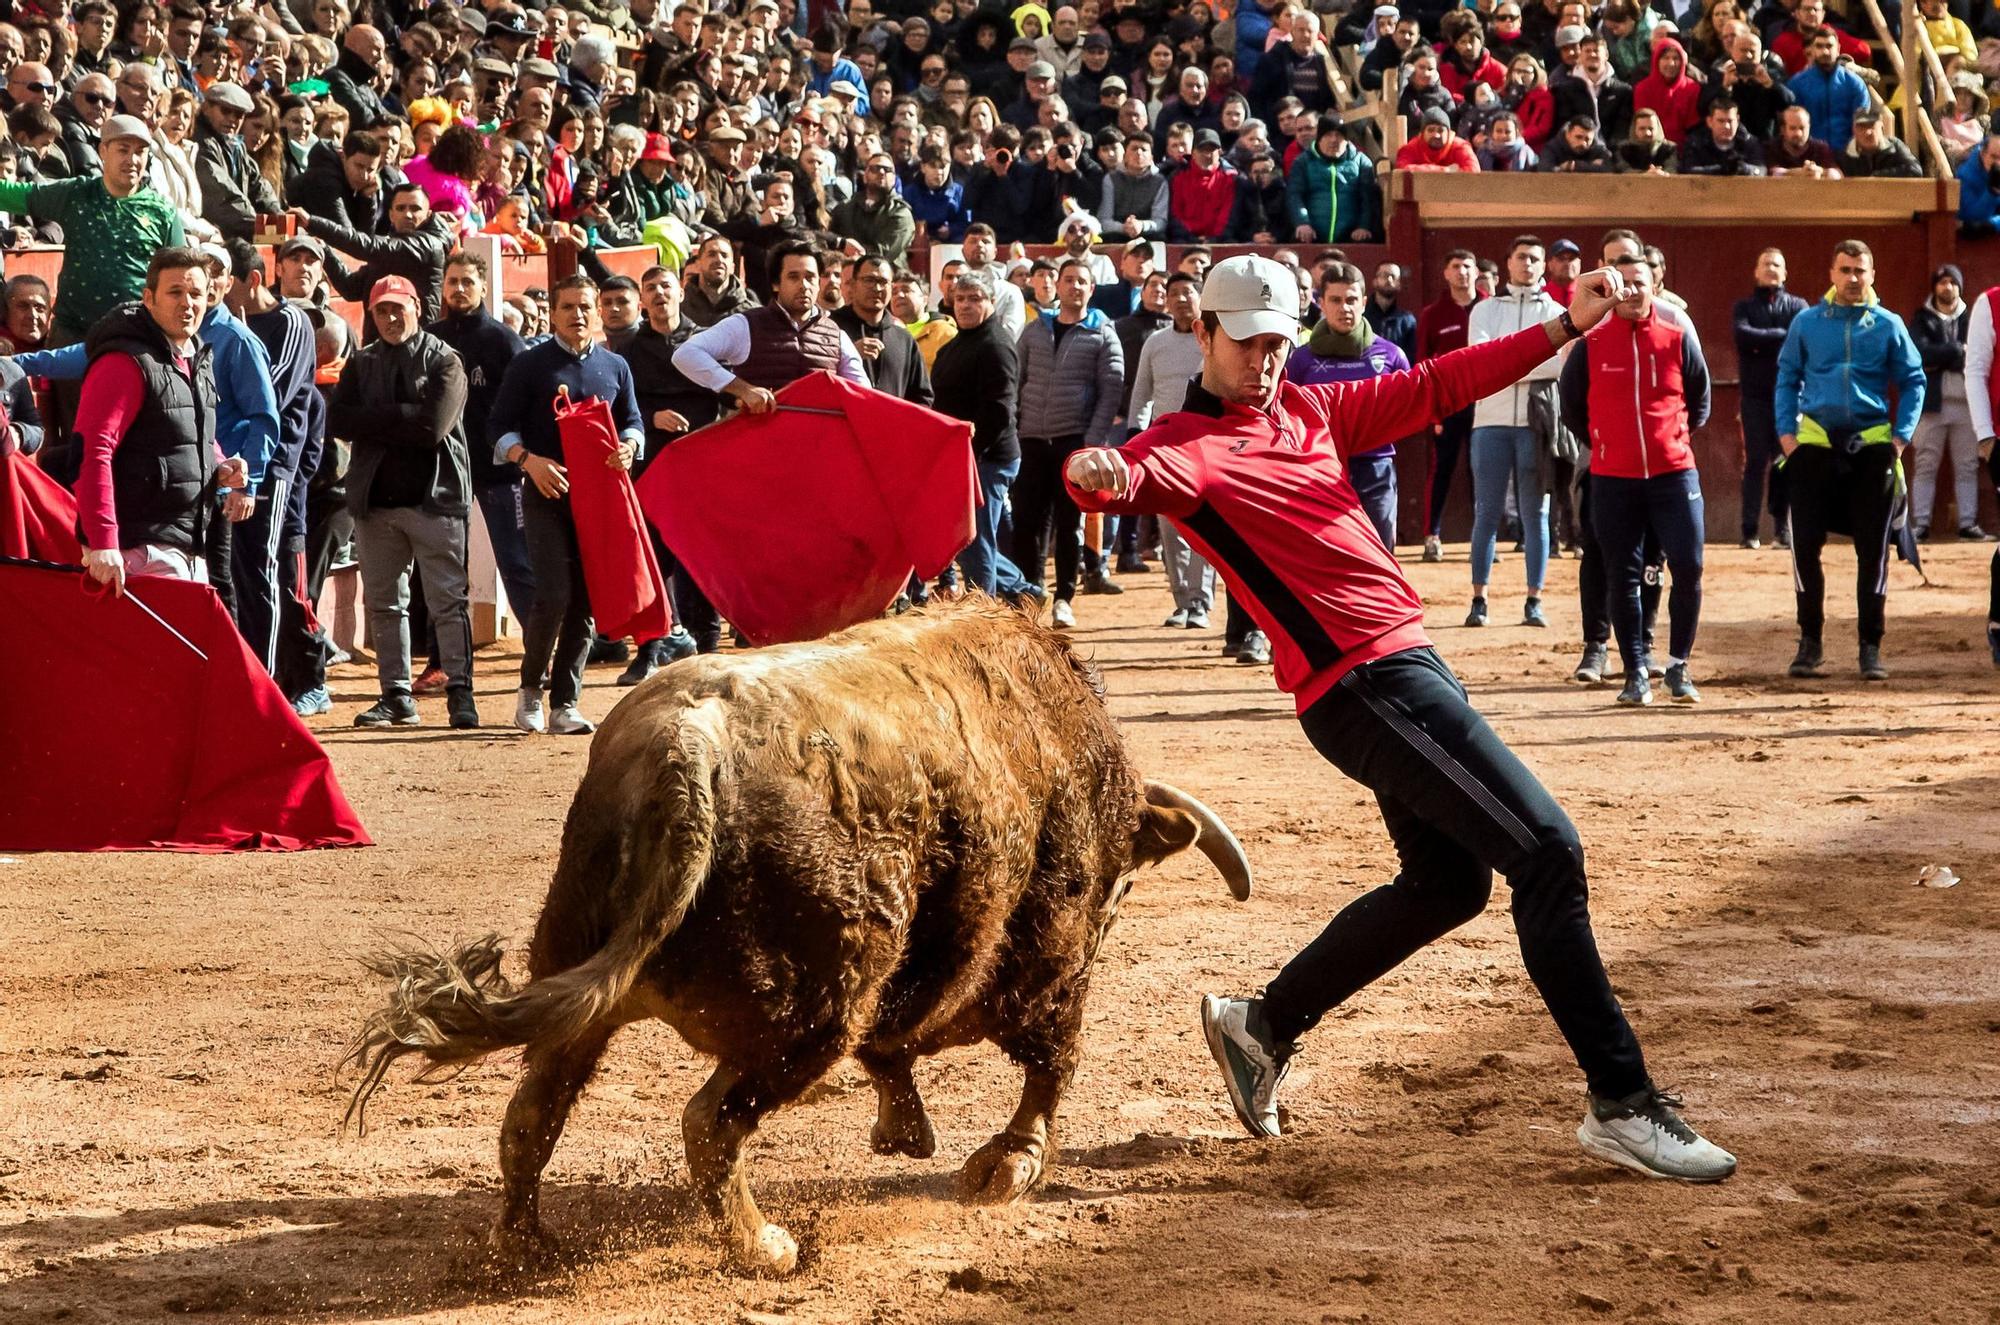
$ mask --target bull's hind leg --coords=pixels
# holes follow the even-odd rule
[[[794,1045],[768,1063],[754,1067],[723,1063],[684,1109],[683,1126],[688,1163],[695,1190],[714,1217],[731,1260],[746,1273],[780,1276],[791,1274],[798,1263],[796,1240],[782,1228],[765,1220],[750,1192],[742,1149],[764,1115],[792,1101],[831,1067],[846,1051],[838,1036],[829,1036],[824,1043]]]
[[[595,1069],[615,1028],[589,1031],[582,1039],[556,1049],[529,1049],[524,1057],[524,1073],[507,1108],[500,1139],[500,1156],[503,1181],[503,1207],[489,1239],[493,1252],[503,1263],[528,1268],[549,1258],[556,1246],[540,1225],[538,1203],[541,1175],[574,1104]]]
[[[856,1058],[871,1076],[878,1094],[878,1114],[871,1130],[871,1146],[877,1153],[902,1155],[922,1159],[932,1157],[936,1148],[935,1134],[912,1074],[913,1059],[906,1055],[887,1055],[864,1048],[856,1052]]]
[[[1007,1127],[969,1157],[957,1176],[961,1199],[971,1203],[998,1204],[1019,1200],[1041,1182],[1056,1156],[1055,1117],[1060,1098],[1075,1069],[1082,1002],[1081,990],[1035,1024],[992,1037],[1025,1070],[1024,1095]]]

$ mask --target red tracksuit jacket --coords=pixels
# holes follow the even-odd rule
[[[1590,441],[1590,474],[1608,478],[1643,479],[1693,468],[1696,464],[1690,433],[1706,421],[1710,408],[1710,378],[1698,337],[1686,319],[1663,317],[1658,304],[1643,320],[1608,316],[1571,350],[1558,381],[1563,424]]]
[[[1355,666],[1426,643],[1421,601],[1370,522],[1347,475],[1345,460],[1410,435],[1511,383],[1554,352],[1542,327],[1535,328],[1432,359],[1411,370],[1355,382],[1306,387],[1284,382],[1270,413],[1220,400],[1193,382],[1182,410],[1165,418],[1121,448],[1132,474],[1125,497],[1068,489],[1081,510],[1169,516],[1192,546],[1216,568],[1272,642],[1277,683],[1305,710]]]

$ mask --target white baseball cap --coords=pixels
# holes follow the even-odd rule
[[[1223,330],[1235,341],[1271,334],[1295,337],[1299,326],[1298,285],[1292,270],[1272,259],[1256,255],[1241,255],[1223,260],[1209,270],[1201,288],[1202,311],[1216,313]]]

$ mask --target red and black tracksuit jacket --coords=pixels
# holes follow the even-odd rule
[[[1220,573],[1272,642],[1276,679],[1302,712],[1356,666],[1429,642],[1422,628],[1422,602],[1374,529],[1347,475],[1346,459],[1408,436],[1515,381],[1555,351],[1539,325],[1505,338],[1440,356],[1410,370],[1356,382],[1301,387],[1286,381],[1269,411],[1222,401],[1193,382],[1182,410],[1163,419],[1121,448],[1132,476],[1125,496],[1069,490],[1084,511],[1165,515]]]
[[[1571,350],[1559,379],[1560,410],[1565,425],[1590,441],[1590,474],[1604,478],[1643,479],[1695,468],[1690,432],[1705,423],[1710,409],[1710,376],[1697,335],[1684,319],[1661,318],[1657,305],[1643,320],[1608,316]]]

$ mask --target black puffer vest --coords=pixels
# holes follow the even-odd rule
[[[115,509],[122,547],[158,544],[199,553],[209,513],[203,496],[212,473],[216,425],[216,394],[209,346],[197,339],[191,379],[176,368],[174,353],[164,333],[140,303],[115,307],[90,330],[84,343],[91,365],[107,353],[125,353],[138,364],[145,383],[146,400],[113,453],[112,472]]]
[[[735,368],[736,375],[749,384],[775,391],[812,372],[823,369],[837,372],[840,359],[840,329],[826,313],[816,310],[803,327],[796,327],[781,306],[774,303],[744,313],[750,328],[750,351],[746,360]]]

